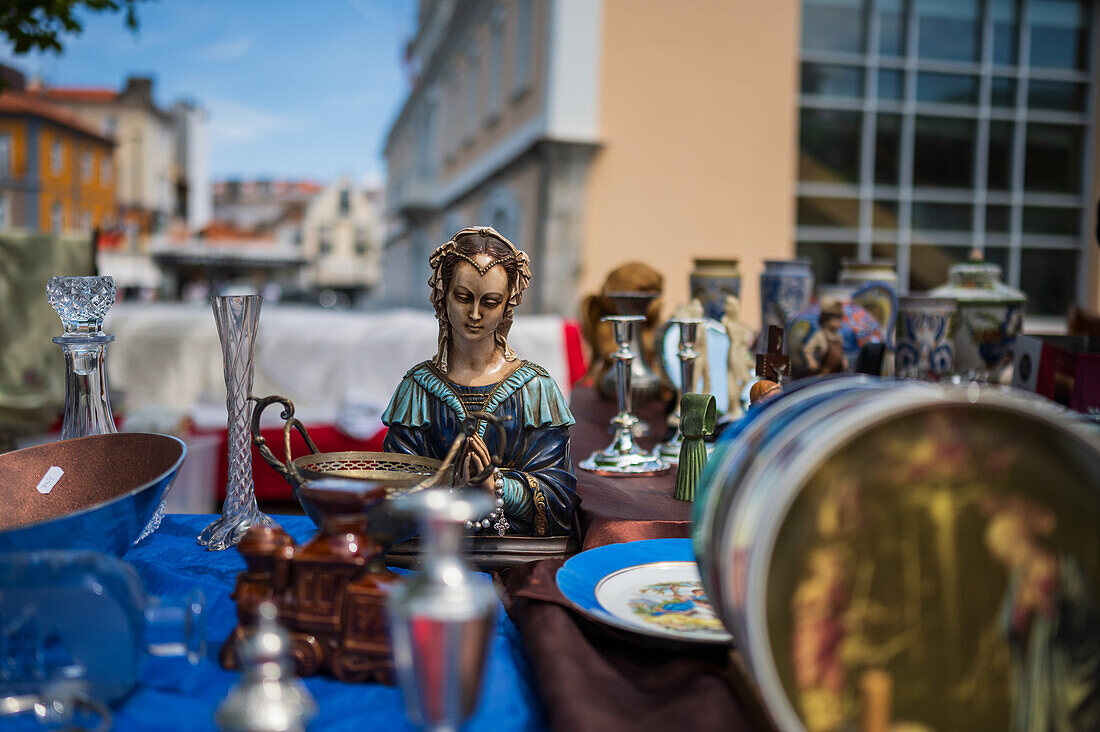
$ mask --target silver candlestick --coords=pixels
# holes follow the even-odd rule
[[[60,440],[117,432],[106,387],[105,368],[105,348],[115,337],[102,331],[103,319],[115,300],[116,290],[112,277],[106,276],[82,277],[57,276],[49,278],[46,289],[49,302],[63,323],[64,335],[51,339],[61,347],[66,366],[66,386],[65,407]]]
[[[474,577],[464,561],[465,522],[478,519],[490,511],[494,503],[489,493],[470,489],[457,493],[436,489],[399,499],[399,510],[419,515],[425,542],[421,571],[393,591],[388,604],[391,637],[397,675],[405,696],[406,713],[413,723],[431,730],[456,730],[475,712],[498,600],[490,582]]]
[[[631,367],[635,356],[630,347],[635,326],[646,319],[641,316],[606,316],[601,320],[612,323],[618,349],[613,355],[618,412],[611,422],[615,435],[610,446],[593,454],[578,465],[582,469],[604,475],[621,476],[636,476],[657,475],[668,471],[672,467],[669,463],[644,451],[635,442],[633,428],[639,419],[632,413],[632,398]]]
[[[698,355],[694,348],[699,330],[707,321],[700,318],[674,318],[669,321],[679,326],[679,349],[677,354],[680,362],[680,385],[676,402],[676,410],[677,428],[675,434],[668,440],[658,445],[654,451],[655,455],[674,465],[678,464],[683,435],[679,424],[680,406],[683,394],[695,392],[695,362]]]
[[[223,550],[236,545],[251,526],[275,523],[259,510],[254,495],[252,468],[251,438],[249,427],[253,405],[249,398],[254,378],[254,350],[262,297],[255,295],[211,297],[211,302],[223,356],[224,374],[227,388],[228,468],[226,496],[220,517],[204,529],[197,541],[211,550]]]

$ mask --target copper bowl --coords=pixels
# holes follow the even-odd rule
[[[175,437],[142,433],[116,433],[65,440],[0,454],[0,506],[0,550],[71,549],[93,549],[122,556],[149,523],[181,466],[187,449],[184,443]]]

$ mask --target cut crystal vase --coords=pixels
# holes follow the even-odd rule
[[[227,392],[228,466],[226,496],[220,517],[204,529],[197,541],[211,550],[223,550],[236,545],[252,525],[270,525],[275,523],[259,510],[255,499],[252,469],[251,437],[249,427],[253,407],[250,397],[254,375],[254,350],[262,298],[256,295],[214,296],[211,301],[221,347]]]

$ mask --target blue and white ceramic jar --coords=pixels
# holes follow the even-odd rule
[[[761,311],[762,318],[761,339],[766,347],[767,332],[770,325],[786,327],[787,322],[795,315],[809,307],[814,290],[814,278],[810,268],[809,260],[801,259],[792,260],[765,260],[765,269],[760,275]]]
[[[705,317],[717,321],[722,320],[726,297],[730,295],[740,298],[741,284],[741,276],[738,259],[698,259],[694,260],[694,268],[689,276],[689,285],[692,298],[700,300],[703,306]]]
[[[949,270],[949,283],[932,290],[929,294],[940,297],[949,297],[958,300],[959,319],[955,339],[955,372],[988,376],[1011,361],[1015,341],[1022,328],[1026,297],[1024,293],[1003,283],[1000,266],[978,260],[952,266]]]
[[[896,338],[896,372],[899,377],[935,379],[952,373],[954,369],[955,346],[954,341],[957,324],[958,302],[952,298],[913,295],[899,298]]]
[[[876,282],[888,284],[897,292],[899,281],[893,260],[877,259],[863,261],[847,258],[842,260],[842,268],[838,278],[838,284],[852,286],[857,288],[870,283]]]

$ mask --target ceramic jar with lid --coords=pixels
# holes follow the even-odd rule
[[[955,372],[989,374],[1011,361],[1013,346],[1022,328],[1026,297],[1024,293],[1002,282],[1000,266],[973,258],[968,262],[952,266],[949,270],[949,283],[930,291],[930,296],[954,298],[958,303],[958,324],[955,337]]]
[[[706,317],[718,321],[722,320],[726,297],[732,295],[739,298],[741,289],[741,276],[738,259],[734,258],[723,259],[715,258],[696,258],[694,262],[694,267],[689,276],[689,286],[692,298],[700,300]]]
[[[810,261],[802,258],[792,260],[765,260],[765,270],[760,274],[760,288],[762,325],[757,350],[765,350],[768,328],[772,325],[783,328],[792,317],[810,306],[814,288],[814,278],[810,268]]]
[[[880,282],[890,285],[897,292],[899,281],[893,260],[875,259],[863,261],[847,258],[842,260],[842,268],[838,278],[838,284],[857,287],[874,282]]]

